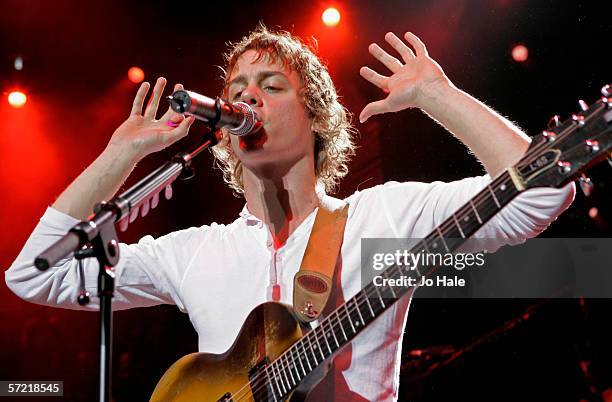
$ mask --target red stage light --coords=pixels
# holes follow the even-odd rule
[[[339,23],[341,17],[340,13],[337,9],[333,7],[329,7],[323,12],[322,16],[322,20],[325,25],[330,27],[335,26]]]
[[[27,101],[27,97],[24,92],[16,91],[12,91],[8,96],[8,101],[11,106],[15,108],[20,108],[24,106]]]
[[[512,52],[512,57],[514,61],[519,62],[523,62],[527,60],[528,58],[528,54],[529,52],[527,47],[523,45],[517,45],[513,47]]]
[[[135,67],[131,67],[128,71],[128,77],[131,82],[136,83],[141,83],[144,79],[144,72],[141,68],[134,66]]]
[[[593,219],[597,218],[599,213],[597,208],[595,207],[591,207],[593,208],[590,208],[588,213],[589,217]]]

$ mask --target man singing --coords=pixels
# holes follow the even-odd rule
[[[301,40],[285,32],[272,32],[261,26],[230,47],[226,60],[223,94],[232,102],[243,101],[252,106],[263,124],[257,133],[238,138],[225,133],[222,141],[213,150],[227,184],[247,201],[236,220],[229,224],[212,224],[174,232],[157,239],[147,236],[134,245],[121,245],[121,259],[116,268],[115,309],[173,303],[188,314],[199,336],[199,351],[219,354],[229,349],[249,312],[268,300],[292,305],[294,275],[299,269],[319,206],[335,202],[329,195],[347,172],[347,162],[355,151],[348,111],[339,103],[336,90],[325,66]],[[368,51],[389,70],[385,76],[363,66],[361,76],[387,93],[385,98],[366,105],[358,119],[363,122],[375,115],[418,107],[465,144],[486,169],[487,175],[448,183],[390,182],[357,192],[347,198],[348,216],[336,269],[337,285],[329,304],[335,306],[360,291],[360,238],[423,238],[489,183],[492,178],[521,159],[531,142],[516,126],[452,84],[418,37],[408,31],[402,39],[390,32],[384,38],[398,54],[392,56],[374,43]],[[168,111],[157,120],[156,111],[167,81],[160,77],[154,86],[150,104],[142,111],[149,84],[143,82],[136,95],[129,118],[114,132],[105,150],[60,196],[45,213],[5,277],[9,288],[22,298],[31,302],[67,308],[97,310],[97,297],[85,308],[75,303],[80,292],[75,259],[68,258],[42,273],[33,266],[33,259],[79,221],[86,218],[96,203],[112,197],[140,159],[185,137],[194,119]],[[349,401],[357,400],[388,401],[397,400],[402,337],[411,298],[405,297],[393,305],[335,357],[327,375],[309,396],[310,400]],[[574,186],[559,189],[534,189],[521,194],[477,232],[475,237],[493,239],[489,252],[507,244],[517,244],[542,232],[574,199]],[[85,286],[92,294],[96,293],[97,270],[85,268]]]

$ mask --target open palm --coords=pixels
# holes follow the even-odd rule
[[[407,108],[418,107],[421,99],[426,94],[428,89],[449,82],[440,66],[429,55],[423,42],[414,34],[407,32],[404,36],[408,44],[413,47],[414,51],[393,33],[386,33],[385,39],[399,54],[403,62],[392,56],[376,44],[371,44],[368,49],[372,55],[389,69],[392,75],[388,76],[382,75],[368,67],[361,67],[360,72],[361,76],[388,94],[386,98],[367,104],[360,114],[360,121],[363,122],[373,115],[399,111]]]

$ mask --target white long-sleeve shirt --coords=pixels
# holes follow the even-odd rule
[[[280,302],[292,305],[294,275],[298,271],[314,221],[316,210],[292,233],[283,247],[275,251],[269,230],[264,223],[249,213],[246,205],[239,218],[227,225],[213,224],[181,230],[156,239],[146,236],[134,245],[120,244],[120,263],[115,267],[116,285],[113,309],[122,309],[163,304],[176,304],[180,310],[187,313],[199,336],[200,352],[222,353],[232,345],[246,317],[257,305],[271,300],[271,285],[277,282],[281,289]],[[345,301],[361,289],[360,264],[360,239],[365,238],[423,238],[491,181],[487,175],[448,183],[389,182],[348,196],[349,212],[341,253],[341,265],[337,269]],[[397,400],[402,336],[405,327],[410,298],[402,298],[368,327],[336,357],[330,376],[314,393],[313,400],[358,400],[360,396],[368,400],[387,401]],[[5,274],[7,286],[20,297],[31,302],[73,309],[98,310],[98,300],[95,296],[86,307],[78,306],[79,283],[76,260],[69,258],[42,273],[33,266],[34,257],[49,246],[78,221],[50,207],[45,213],[14,263]],[[575,189],[572,185],[562,189],[534,189],[521,194],[474,235],[480,238],[495,239],[489,252],[505,244],[517,244],[542,232],[572,201]],[[85,287],[95,295],[97,286],[97,270],[95,266],[85,266]],[[94,260],[84,264],[97,264]]]

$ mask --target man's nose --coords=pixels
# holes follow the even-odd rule
[[[247,88],[242,92],[241,97],[241,101],[246,103],[252,106],[262,106],[262,100],[260,95],[256,89],[248,88]]]

